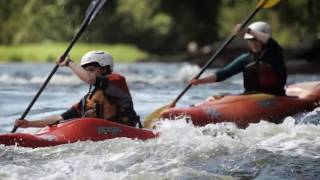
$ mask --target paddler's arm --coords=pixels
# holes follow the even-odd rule
[[[240,37],[243,37],[245,33],[252,35],[254,38],[261,42],[265,44],[267,43],[270,37],[270,35],[266,33],[258,31],[256,31],[247,27],[243,27],[245,28],[241,29],[241,24],[237,24],[234,28],[233,30],[234,34]]]
[[[248,63],[249,58],[249,54],[247,53],[245,53],[239,56],[229,64],[225,67],[217,71],[213,74],[209,76],[202,78],[196,79],[192,79],[190,82],[190,84],[194,85],[210,83],[219,82],[224,80],[242,71],[243,71],[244,66]]]
[[[70,68],[76,76],[80,78],[83,81],[91,85],[94,85],[96,82],[96,75],[95,77],[94,73],[87,71],[83,68],[77,64],[75,63],[67,56],[62,62],[59,57],[58,61],[57,59],[57,64],[60,66],[66,66]]]
[[[250,34],[256,39],[261,42],[265,44],[267,43],[270,37],[271,36],[266,33],[257,31],[250,29],[250,31],[247,27],[247,33]]]
[[[54,124],[64,119],[63,118],[61,115],[52,115],[45,118],[45,119],[30,121],[23,119],[17,119],[15,122],[15,126],[23,128],[34,127],[43,127]]]
[[[192,79],[190,82],[190,84],[194,85],[203,84],[211,83],[216,82],[217,78],[216,74],[215,74],[199,79]]]

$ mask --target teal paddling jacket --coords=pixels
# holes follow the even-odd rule
[[[287,71],[285,66],[283,54],[283,50],[279,44],[272,38],[269,38],[263,49],[261,53],[255,54],[251,52],[245,53],[239,56],[224,68],[217,71],[216,74],[217,78],[217,82],[222,81],[238,73],[243,72],[243,76],[245,92],[246,93],[260,92],[265,93],[277,95],[285,95],[284,87],[286,83],[287,77]]]

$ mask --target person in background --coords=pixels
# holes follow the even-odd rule
[[[242,54],[225,67],[206,77],[198,79],[193,79],[189,82],[194,85],[217,82],[222,81],[232,76],[241,72],[243,73],[243,83],[245,91],[244,94],[257,93],[264,93],[283,96],[285,95],[285,86],[287,78],[287,71],[285,66],[282,47],[272,38],[270,25],[265,22],[259,21],[251,24],[249,26],[242,29],[240,24],[236,25],[233,31],[235,35],[242,37],[248,42],[249,52]]]
[[[56,63],[62,67],[69,67],[75,75],[90,86],[89,91],[82,99],[68,110],[60,115],[52,115],[40,120],[35,120],[31,121],[24,119],[19,119],[15,121],[15,125],[22,128],[33,127],[42,127],[55,124],[75,118],[86,117],[91,117],[105,119],[109,120],[130,126],[135,126],[138,122],[141,129],[142,128],[139,117],[134,110],[133,103],[125,78],[121,75],[113,72],[113,58],[109,53],[101,51],[90,51],[83,56],[81,60],[80,66],[68,57],[64,59],[59,58]]]

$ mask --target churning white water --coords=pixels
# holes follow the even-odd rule
[[[54,180],[121,179],[180,179],[303,179],[320,179],[320,111],[318,107],[312,111],[285,118],[283,124],[275,124],[263,121],[257,124],[251,124],[247,129],[239,129],[230,123],[216,124],[210,124],[204,127],[195,127],[186,121],[185,117],[172,121],[161,122],[157,129],[161,134],[159,138],[144,141],[121,138],[98,142],[80,142],[53,147],[32,149],[28,148],[0,146],[0,179],[50,179]],[[198,72],[199,68],[186,64],[140,64],[119,64],[115,69],[126,76],[134,101],[136,110],[142,118],[159,107],[169,103],[186,87],[185,81]],[[20,116],[27,106],[53,66],[52,64],[1,64],[0,69],[0,133],[6,133],[10,131],[14,120]],[[61,68],[50,82],[26,118],[33,119],[56,113],[61,113],[85,94],[88,88],[65,68]],[[241,76],[237,76],[223,83],[191,88],[179,102],[177,106],[188,106],[203,100],[210,95],[224,93],[242,93]],[[289,82],[319,80],[319,75],[296,75],[290,77]],[[21,129],[17,132],[34,132],[38,129]]]

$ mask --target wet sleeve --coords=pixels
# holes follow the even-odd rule
[[[75,118],[77,118],[81,117],[81,112],[74,106],[73,106],[65,112],[60,115],[63,117],[63,120],[67,120]]]
[[[248,63],[249,59],[249,55],[250,54],[247,53],[243,54],[238,57],[225,67],[215,72],[215,73],[217,77],[217,82],[223,81],[224,80],[230,77],[243,71],[244,68],[247,63]]]

